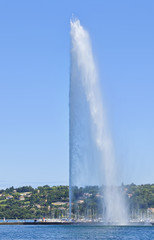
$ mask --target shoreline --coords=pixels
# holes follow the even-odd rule
[[[29,225],[76,225],[91,226],[89,225],[94,226],[94,225],[97,226],[113,227],[112,226],[118,227],[122,226],[121,227],[135,226],[133,227],[138,226],[145,226],[143,227],[150,226],[154,226],[154,222],[152,222],[148,224],[143,224],[145,223],[141,224],[140,222],[130,223],[127,225],[120,225],[116,224],[118,225],[112,224],[114,225],[110,224],[103,224],[99,222],[66,222],[68,221],[64,222],[43,222],[40,221],[36,222],[0,222],[0,225]]]
[[[0,222],[0,225],[70,225],[74,223],[71,222]]]

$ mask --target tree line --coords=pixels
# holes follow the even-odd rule
[[[21,219],[48,218],[59,218],[68,217],[69,211],[69,186],[51,186],[46,185],[35,188],[29,186],[25,186],[16,188],[12,187],[0,190],[0,218],[13,219]],[[90,215],[97,218],[101,216],[103,212],[103,200],[105,186],[88,186],[84,187],[73,187],[72,193],[72,197],[74,204],[72,208],[73,215],[75,212],[78,208],[77,215]],[[150,209],[154,208],[154,184],[136,185],[133,183],[129,185],[122,185],[118,187],[124,194],[127,202],[129,211],[132,212],[137,209],[144,210]]]

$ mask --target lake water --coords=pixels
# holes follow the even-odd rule
[[[74,226],[76,225],[70,226],[57,226],[59,225],[53,226],[54,225],[46,226],[22,226],[24,225],[19,226],[15,225],[16,226],[0,226],[0,240],[37,240],[35,239],[40,240],[44,239],[49,240],[61,239],[66,240],[64,239],[73,240],[87,240],[85,239],[92,240],[102,240],[100,239],[111,240],[153,240],[154,238],[154,227],[152,226],[139,226],[141,227],[129,226],[122,227],[116,226],[117,227],[111,226],[106,227],[104,226],[78,226],[80,225]]]

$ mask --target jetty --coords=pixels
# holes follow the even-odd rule
[[[89,225],[106,226],[120,226],[117,224],[109,223],[107,224],[103,222],[90,222],[74,221],[37,221],[33,220],[35,221],[6,221],[0,222],[0,225],[84,225]],[[154,222],[149,222],[148,224],[143,222],[129,222],[127,226],[154,226]],[[125,226],[124,224],[123,226]]]
[[[48,222],[38,221],[33,221],[33,222],[31,221],[27,222],[29,221],[25,222],[27,221],[22,222],[18,221],[14,221],[16,222],[0,222],[0,225],[71,225],[74,223],[72,222],[66,222],[68,221],[64,222],[59,222],[61,221],[57,222],[53,222],[53,221],[50,222],[46,221]]]

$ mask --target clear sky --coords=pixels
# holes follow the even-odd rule
[[[90,0],[70,0],[28,0],[24,1],[16,0],[0,1],[0,188],[14,186],[30,185],[35,186],[48,184],[53,185],[68,184],[69,166],[68,144],[69,140],[68,124],[69,116],[68,100],[69,92],[70,50],[70,20],[73,14],[80,19],[81,24],[87,29],[90,35],[94,54],[99,73],[103,95],[108,115],[108,119],[114,141],[117,163],[119,169],[120,181],[126,183],[154,183],[154,0],[130,0]]]

